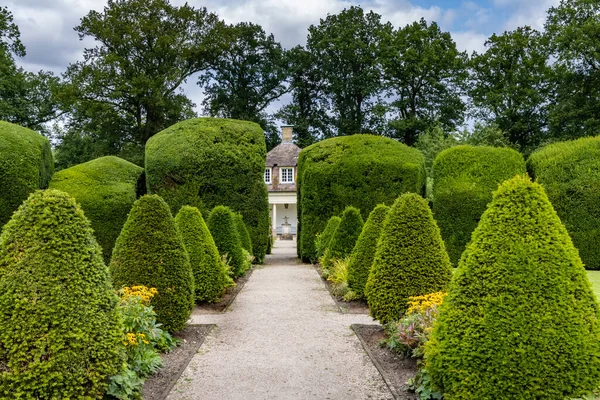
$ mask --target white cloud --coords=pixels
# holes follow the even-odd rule
[[[461,32],[451,32],[452,37],[455,41],[457,45],[458,50],[462,51],[466,51],[470,55],[474,51],[481,53],[485,51],[485,46],[484,44],[488,37],[484,34],[472,31],[463,31]]]
[[[559,5],[560,0],[538,0],[534,1],[526,0],[495,0],[495,4],[499,7],[509,8],[509,7],[513,9],[511,15],[503,25],[503,29],[508,30],[513,30],[521,26],[527,25],[537,30],[543,30],[547,15],[547,11],[551,7]]]

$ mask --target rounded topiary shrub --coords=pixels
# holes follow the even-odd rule
[[[329,220],[324,230],[318,236],[316,250],[317,248],[317,259],[320,259],[325,253],[331,242],[331,240],[341,221],[341,218],[338,216],[332,216]]]
[[[360,212],[357,208],[349,206],[343,211],[340,222],[332,237],[325,254],[323,263],[325,267],[329,267],[334,260],[342,260],[350,255],[362,230],[364,223]]]
[[[86,217],[90,220],[96,238],[102,248],[105,261],[109,262],[116,239],[120,233],[130,210],[136,199],[136,188],[138,180],[143,172],[142,168],[120,158],[112,156],[100,158],[59,171],[55,173],[50,183],[50,188],[61,190],[74,197],[84,210]]]
[[[378,136],[360,134],[323,140],[302,150],[298,160],[297,191],[297,203],[299,220],[298,245],[298,253],[304,261],[315,261],[317,253],[315,246],[316,234],[323,231],[329,218],[334,215],[340,215],[346,206],[353,206],[361,210],[363,219],[367,218],[370,211],[378,204],[386,204],[391,205],[399,194],[409,192],[424,194],[426,177],[424,157],[418,150],[407,146],[395,140]]]
[[[365,224],[353,250],[348,265],[348,285],[353,292],[359,297],[364,297],[364,290],[371,267],[384,221],[389,210],[388,206],[381,204],[373,209],[368,218]]]
[[[217,206],[211,212],[208,218],[208,226],[221,256],[225,256],[235,278],[243,276],[247,269],[249,268],[248,261],[245,257],[235,220],[235,215],[227,206]]]
[[[252,245],[250,236],[247,228],[243,220],[243,216],[237,212],[235,215],[235,220],[236,226],[242,247],[250,254],[252,254]]]
[[[270,235],[268,193],[263,179],[266,159],[266,148],[263,130],[254,122],[214,118],[198,118],[180,122],[160,132],[148,140],[146,147],[146,168],[147,188],[150,193],[162,195],[175,214],[183,204],[195,206],[206,216],[213,207],[220,205],[224,205],[241,214],[249,231],[256,261],[262,262],[266,253]]]
[[[195,294],[196,301],[204,301],[211,302],[218,301],[226,288],[233,285],[233,281],[229,276],[228,271],[222,261],[217,248],[208,228],[201,214],[197,208],[189,206],[183,206],[178,213],[175,220],[177,228],[182,237],[184,245],[189,256],[192,272],[194,276]]]
[[[407,309],[408,297],[424,295],[446,289],[452,274],[450,263],[439,230],[426,200],[417,194],[409,193],[399,197],[387,214],[369,276],[365,288],[365,292],[371,314],[376,319],[383,323],[399,320],[401,316]]]
[[[526,177],[517,177],[504,183],[494,195],[460,261],[425,351],[426,367],[434,384],[443,391],[445,399],[553,399],[580,398],[596,389],[600,380],[600,349],[599,310],[577,250],[540,185],[532,183]]]
[[[531,176],[541,183],[560,218],[565,225],[587,269],[600,269],[600,137],[586,138],[573,141],[551,144],[533,153],[529,158],[527,164]]]
[[[38,133],[26,128],[0,120],[0,227],[8,221],[13,213],[19,206],[34,190],[47,188],[53,173],[54,163],[49,141]]]
[[[525,173],[525,162],[522,155],[514,149],[496,147],[460,145],[444,150],[436,157],[433,167],[434,174],[433,193],[433,210],[441,231],[451,262],[456,265],[478,222],[487,205],[491,201],[492,193],[500,183],[517,175]]]
[[[189,259],[169,208],[162,198],[156,195],[145,195],[135,202],[114,247],[110,267],[115,287],[142,285],[158,289],[158,294],[152,298],[151,303],[157,315],[157,320],[168,332],[175,332],[184,328],[191,313],[194,302],[194,281]]]
[[[119,372],[122,363],[121,354],[123,335],[117,309],[118,300],[111,284],[108,270],[101,257],[101,249],[94,238],[88,221],[74,199],[61,191],[48,190],[34,192],[22,205],[5,226],[0,239],[0,399],[30,399],[101,398],[106,391],[109,377]]]

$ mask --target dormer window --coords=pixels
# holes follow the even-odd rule
[[[267,184],[271,184],[272,182],[272,173],[271,168],[265,168],[264,173],[264,182]]]
[[[291,184],[289,183],[294,183],[294,168],[292,167],[284,167],[280,168],[280,182],[282,183],[286,183]]]

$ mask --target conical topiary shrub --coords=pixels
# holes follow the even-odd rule
[[[317,255],[319,259],[324,255],[329,245],[334,234],[338,227],[341,220],[340,216],[332,216],[329,220],[325,228],[318,238],[317,245]]]
[[[236,226],[242,247],[244,249],[252,256],[252,245],[250,236],[247,228],[243,220],[243,216],[237,212],[235,215],[235,220]]]
[[[445,399],[553,399],[579,398],[597,388],[600,380],[600,332],[598,322],[599,310],[577,251],[541,186],[524,177],[516,177],[501,185],[473,234],[472,239],[462,256],[447,295],[440,309],[431,339],[426,348],[426,366],[435,385],[442,389]]]
[[[390,208],[384,204],[380,204],[373,209],[367,220],[352,252],[350,260],[348,264],[348,285],[353,292],[359,297],[364,297],[364,290],[371,267],[384,221]]]
[[[180,235],[177,230],[169,207],[162,198],[156,195],[146,195],[137,200],[134,204],[127,220],[115,244],[110,266],[115,287],[143,285],[158,289],[158,294],[152,298],[151,303],[157,315],[157,320],[168,331],[175,332],[184,328],[191,313],[194,301],[194,282],[189,260]]]
[[[211,212],[208,218],[208,226],[221,256],[226,255],[228,263],[231,267],[234,277],[239,277],[245,274],[248,267],[248,262],[244,257],[243,250],[236,223],[234,213],[227,206],[216,206]]]
[[[123,336],[117,310],[118,300],[110,282],[109,272],[101,257],[101,250],[95,239],[89,222],[76,202],[65,193],[56,190],[36,191],[24,202],[6,225],[0,238],[0,399],[30,399],[101,398],[106,391],[109,377],[117,373],[122,363],[121,352]]]
[[[197,208],[189,206],[183,206],[178,213],[175,220],[177,228],[182,237],[185,248],[188,253],[192,270],[194,276],[195,292],[196,301],[206,301],[211,302],[218,301],[226,288],[234,284],[232,280],[228,275],[228,271],[222,261],[215,243],[201,214]]]
[[[398,320],[406,310],[409,297],[427,294],[445,289],[452,277],[451,265],[438,228],[427,202],[420,195],[409,193],[399,197],[389,211],[383,226],[374,259],[365,289],[366,296],[372,316],[382,323]]]
[[[335,259],[340,260],[348,257],[351,253],[362,230],[364,223],[360,212],[357,208],[349,206],[343,211],[339,225],[335,231],[324,257],[324,265],[326,268],[332,264]]]

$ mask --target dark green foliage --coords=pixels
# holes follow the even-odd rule
[[[243,216],[237,212],[235,215],[235,221],[242,247],[250,254],[252,254],[252,245],[250,236],[247,228],[243,220]]]
[[[227,206],[217,206],[211,212],[208,218],[208,226],[219,252],[221,256],[227,255],[227,261],[233,272],[235,278],[242,276],[248,267],[245,258],[241,242],[235,220],[235,215]]]
[[[201,214],[197,208],[189,206],[185,206],[180,209],[175,219],[177,228],[182,237],[185,248],[188,253],[192,270],[194,276],[195,292],[196,301],[206,301],[211,302],[218,301],[222,295],[225,289],[233,284],[232,280],[229,276],[226,268],[222,261],[217,248],[208,228]]]
[[[513,149],[481,146],[460,145],[443,151],[436,157],[433,167],[434,176],[433,197],[433,209],[448,251],[452,263],[456,265],[481,216],[492,197],[492,193],[502,182],[526,171],[525,163],[522,155]]]
[[[181,122],[157,134],[148,141],[146,148],[146,171],[148,191],[162,196],[175,213],[184,205],[197,206],[205,217],[214,206],[225,205],[242,214],[252,240],[252,246],[257,262],[262,262],[266,253],[270,232],[267,190],[263,180],[266,156],[265,138],[261,129],[256,123],[234,120],[210,118],[199,118]]]
[[[353,250],[351,256],[348,266],[348,284],[354,293],[360,297],[364,296],[364,290],[374,257],[382,228],[389,209],[386,205],[380,204],[371,212],[365,224]]]
[[[332,237],[325,254],[324,266],[329,266],[335,259],[342,260],[350,255],[362,230],[364,223],[360,212],[357,208],[349,206],[343,211],[340,222]]]
[[[502,184],[482,218],[460,262],[440,311],[430,342],[426,346],[426,366],[434,384],[441,388],[445,399],[552,399],[579,398],[597,388],[600,377],[600,343],[599,310],[580,258],[567,233],[541,186],[524,177],[517,177]]]
[[[102,248],[105,261],[109,263],[114,244],[127,218],[129,212],[136,199],[136,184],[143,171],[143,169],[129,162],[114,156],[104,157],[57,172],[50,183],[50,188],[61,190],[74,197],[84,210],[86,217],[90,220],[96,238]]]
[[[331,217],[328,222],[324,230],[320,233],[318,237],[316,246],[317,254],[317,259],[320,259],[326,252],[329,246],[334,234],[338,227],[341,221],[340,217],[336,215]]]
[[[438,228],[427,202],[417,194],[408,193],[399,197],[387,214],[365,289],[366,296],[372,317],[383,323],[399,320],[402,313],[406,311],[408,298],[435,292],[445,289],[450,281],[452,273],[450,263]]]
[[[378,204],[391,204],[400,193],[411,192],[424,194],[426,180],[424,158],[418,150],[391,139],[370,135],[353,135],[325,140],[308,147],[300,153],[298,164],[298,179],[297,186],[299,225],[299,236],[298,252],[304,261],[314,261],[316,256],[315,235],[323,230],[328,219],[333,215],[339,215],[346,206],[353,206],[361,210],[363,218],[367,218],[370,211]]]
[[[4,225],[10,218],[12,214],[19,206],[34,190],[47,188],[53,173],[54,165],[49,140],[33,131],[1,120],[0,122],[0,226]]]
[[[181,237],[177,231],[174,220],[168,206],[163,199],[156,195],[145,195],[135,202],[127,220],[115,244],[110,265],[113,280],[115,287],[142,285],[158,289],[158,294],[150,301],[157,315],[157,320],[168,332],[175,332],[184,328],[191,313],[194,301],[194,281],[189,259]]]
[[[600,270],[600,136],[553,144],[533,153],[528,160],[528,169],[532,177],[542,184],[554,208],[564,224],[581,256],[586,268]]]
[[[0,371],[0,397],[4,399],[52,399],[101,398],[106,390],[109,377],[117,373],[122,361],[121,357],[122,343],[121,320],[117,311],[117,298],[111,285],[109,272],[101,257],[101,249],[94,238],[90,224],[75,201],[65,193],[55,190],[47,190],[33,193],[7,223],[0,238]]]

